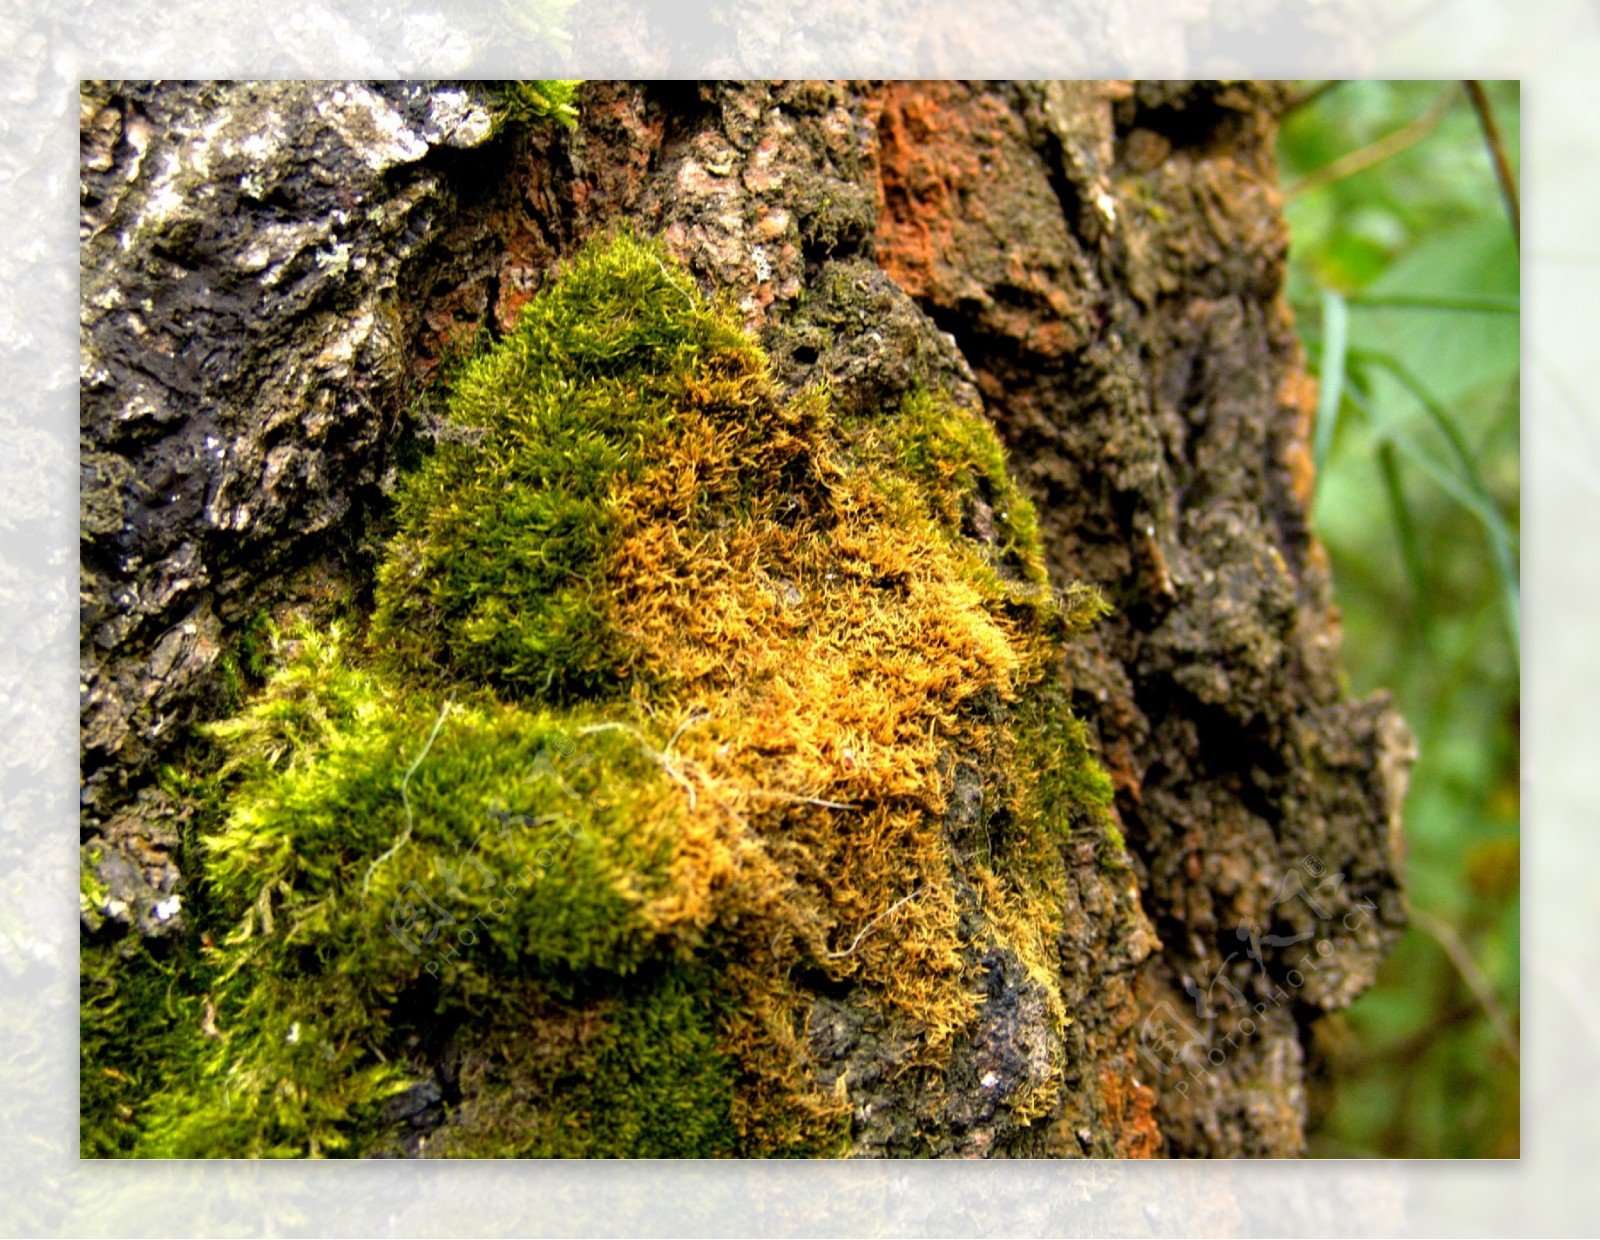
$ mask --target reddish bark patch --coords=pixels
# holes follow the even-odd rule
[[[879,197],[877,255],[880,266],[910,295],[937,309],[963,312],[984,332],[1014,340],[1029,352],[1054,359],[1082,345],[1082,286],[1066,259],[1072,252],[1065,219],[1039,155],[1025,137],[1021,118],[996,91],[978,92],[959,82],[891,83],[883,89],[878,113]]]
[[[1132,1076],[1132,1058],[1130,1054],[1119,1072],[1114,1066],[1103,1069],[1100,1076],[1100,1095],[1108,1128],[1117,1134],[1115,1156],[1121,1158],[1156,1158],[1161,1152],[1162,1138],[1155,1114],[1155,1093]]]
[[[885,90],[878,125],[880,164],[878,258],[883,269],[913,297],[927,296],[949,277],[938,269],[947,260],[954,245],[955,200],[977,188],[982,166],[971,140],[971,121],[958,106],[969,101],[966,87],[954,82],[891,83]]]

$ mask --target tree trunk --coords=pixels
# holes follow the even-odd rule
[[[436,370],[481,332],[498,337],[586,241],[625,221],[684,264],[704,292],[734,304],[789,399],[821,383],[840,415],[871,417],[927,387],[991,421],[1035,506],[1052,584],[1097,586],[1113,611],[1067,643],[1062,681],[1115,790],[1107,837],[1127,841],[1109,866],[1104,841],[1074,833],[1059,848],[1050,977],[1040,981],[977,912],[961,932],[972,1018],[940,1044],[884,1009],[868,963],[844,978],[800,967],[785,976],[791,1058],[816,1104],[797,1125],[844,1122],[839,1150],[862,1154],[1284,1156],[1303,1150],[1314,1022],[1362,993],[1404,921],[1399,815],[1411,753],[1407,729],[1381,697],[1354,703],[1342,693],[1327,561],[1309,526],[1314,398],[1282,295],[1287,238],[1272,158],[1278,87],[1242,83],[594,84],[579,92],[581,123],[494,126],[485,104],[460,87],[386,84],[86,84],[82,98],[82,727],[85,949],[189,957],[208,927],[194,807],[160,768],[185,761],[193,725],[232,711],[239,653],[262,612],[323,617],[369,603],[396,476],[409,468]],[[402,1048],[415,1084],[388,1103],[395,1141],[363,1150],[484,1152],[469,1126],[491,1090],[543,1097],[526,1060],[444,1016],[441,1000]],[[996,794],[952,751],[942,774],[953,871]],[[726,1060],[740,1099],[770,1086],[749,1047]],[[980,499],[962,510],[962,537],[992,544],[996,512]],[[752,1120],[726,1152],[779,1152]]]

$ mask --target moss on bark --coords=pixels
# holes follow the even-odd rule
[[[369,628],[277,632],[274,672],[238,715],[208,726],[215,764],[199,856],[212,907],[207,945],[185,963],[139,965],[169,978],[111,1006],[86,982],[86,1068],[115,1071],[119,1043],[162,1044],[130,1121],[133,1153],[193,1155],[372,1153],[404,1138],[404,1097],[432,1067],[406,1044],[407,1020],[463,1029],[474,1067],[458,1080],[440,1147],[456,1154],[677,1155],[848,1150],[848,1090],[826,1093],[793,1031],[810,988],[854,987],[932,1074],[977,1020],[981,958],[1004,951],[1044,995],[1046,1061],[1008,1100],[1017,1126],[1049,1111],[1058,1091],[1066,1013],[1050,959],[1064,892],[1063,846],[1078,834],[1110,847],[1109,783],[1051,681],[1061,642],[1100,614],[1097,594],[1049,588],[1031,505],[1012,485],[992,430],[940,394],[918,389],[893,407],[837,418],[823,389],[781,395],[755,342],[656,245],[619,232],[588,248],[451,387],[446,438],[403,483]],[[204,1030],[150,1028],[151,1006],[200,1003]],[[977,814],[952,804],[974,787],[993,789]]]
[[[1270,159],[1276,88],[1248,83],[589,83],[578,123],[503,126],[449,84],[86,84],[84,170],[83,823],[85,858],[85,1149],[177,1148],[184,1092],[229,1107],[214,1133],[190,1123],[184,1148],[377,1153],[617,1150],[723,1080],[682,1150],[892,1154],[1291,1155],[1302,1148],[1308,1022],[1359,994],[1403,923],[1399,820],[1409,742],[1383,699],[1346,700],[1325,562],[1308,523],[1313,398],[1281,299],[1283,230]],[[623,219],[672,254],[628,277],[668,295],[669,314],[628,302],[699,355],[696,377],[637,359],[549,380],[540,437],[491,407],[466,415],[471,383],[521,388],[517,317],[530,300],[574,296],[557,271]],[[594,1064],[642,1062],[619,1031],[657,990],[667,997],[634,1023],[697,1053],[603,1137]],[[248,1075],[307,1034],[251,1046],[251,1016],[294,1001],[332,1041],[331,1112],[287,1075]],[[571,856],[546,905],[511,912],[498,862]],[[1037,568],[1034,537],[979,411],[994,421],[1037,512],[1052,592]],[[1294,947],[1238,952],[1250,925],[1296,944],[1320,928],[1333,952],[1308,972]],[[1117,611],[1065,643],[1077,580],[1096,583]],[[602,775],[648,803],[639,825],[608,815]],[[507,768],[474,756],[501,746],[540,765],[509,797]],[[192,722],[226,716],[208,758],[186,753]],[[1281,899],[1314,865],[1321,918]],[[414,390],[432,374],[456,391],[451,420]],[[438,550],[472,543],[474,564],[522,564],[498,580]],[[267,610],[280,627],[268,649],[248,631]],[[432,935],[419,961],[389,931]],[[304,984],[255,993],[257,974]],[[576,808],[589,843],[563,833]]]

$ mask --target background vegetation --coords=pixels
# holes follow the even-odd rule
[[[1519,1149],[1519,674],[1518,670],[1519,270],[1516,182],[1520,112],[1517,83],[1353,82],[1307,87],[1285,122],[1279,150],[1293,240],[1290,291],[1311,362],[1323,381],[1315,441],[1320,466],[1315,518],[1333,561],[1352,689],[1390,688],[1416,733],[1421,751],[1407,808],[1413,923],[1371,992],[1319,1032],[1328,1081],[1317,1099],[1312,1154],[1414,1157],[1517,1156]]]

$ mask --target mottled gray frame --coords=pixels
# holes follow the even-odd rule
[[[1407,0],[1400,15],[1376,0],[754,0],[522,0],[526,21],[511,22],[509,0],[474,0],[445,13],[427,0],[207,0],[124,0],[120,5],[15,0],[0,12],[0,349],[6,381],[0,424],[0,736],[0,1167],[0,1230],[8,1234],[688,1235],[1315,1234],[1433,1235],[1592,1234],[1600,1224],[1600,1178],[1593,1175],[1594,1117],[1600,1110],[1600,1006],[1588,981],[1600,976],[1600,784],[1591,775],[1600,727],[1600,581],[1590,534],[1600,523],[1600,353],[1592,347],[1600,250],[1591,225],[1600,177],[1600,86],[1588,69],[1600,40],[1598,0]],[[81,76],[954,76],[1470,76],[1523,78],[1527,439],[1525,801],[1524,1159],[1506,1164],[528,1164],[150,1164],[77,1162],[75,749],[72,587],[76,576],[73,333],[78,249],[72,236],[76,81]]]

